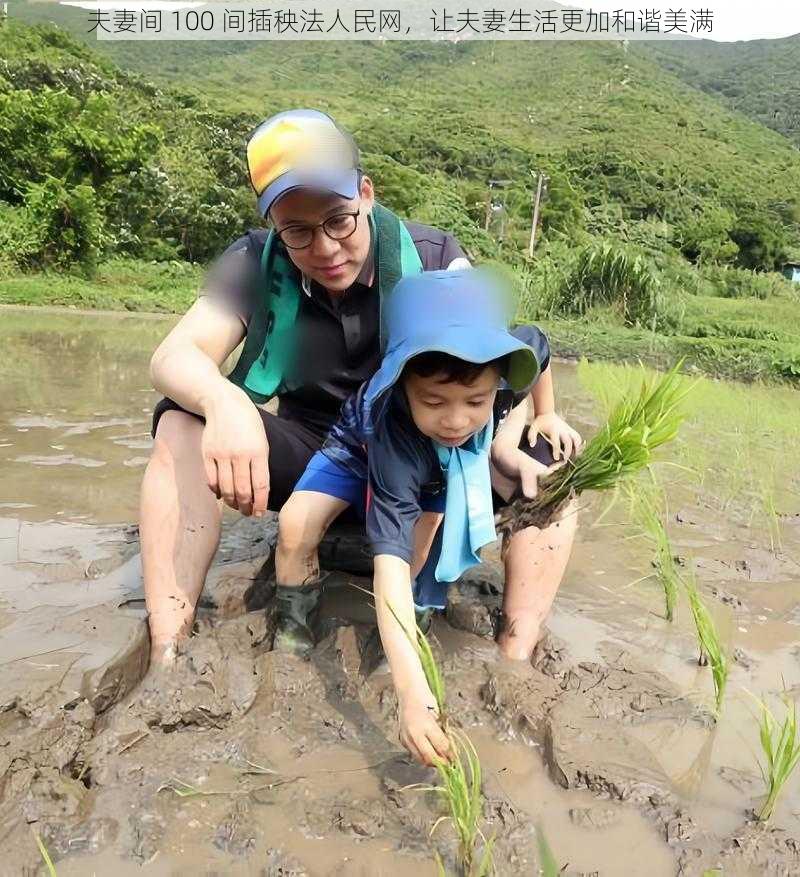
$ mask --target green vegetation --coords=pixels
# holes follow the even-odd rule
[[[783,721],[779,723],[763,699],[758,701],[760,708],[760,721],[759,726],[760,742],[766,763],[760,766],[767,788],[767,797],[759,813],[759,819],[766,822],[770,820],[779,796],[800,761],[800,739],[798,735],[797,706],[785,693],[782,698],[785,710]]]
[[[663,490],[652,484],[638,484],[631,482],[626,486],[631,509],[631,516],[641,529],[648,541],[654,553],[653,564],[664,592],[666,621],[673,622],[679,594],[680,579],[671,544],[664,525],[666,500]]]
[[[354,133],[381,200],[399,213],[455,232],[473,258],[510,266],[523,286],[520,318],[542,320],[557,352],[668,362],[684,356],[687,365],[715,375],[799,381],[800,338],[787,314],[797,308],[799,291],[777,273],[786,259],[800,251],[800,157],[786,138],[744,118],[665,71],[661,49],[624,52],[617,43],[316,43],[311,51],[304,43],[108,43],[88,37],[85,11],[38,3],[17,5],[14,18],[58,20],[60,28],[10,21],[0,32],[0,269],[14,284],[0,286],[0,301],[62,302],[73,294],[91,303],[93,278],[112,259],[207,262],[257,220],[243,164],[243,145],[249,129],[268,114],[292,105],[312,105],[331,112]],[[483,229],[488,179],[510,180],[501,195],[505,219],[503,241]],[[535,174],[549,177],[535,259],[526,261]],[[77,277],[53,296],[53,281],[22,282],[44,270],[87,276],[86,293]],[[177,295],[163,306],[181,310],[189,296]],[[454,110],[453,91],[470,96]]]
[[[762,124],[779,132],[800,145],[800,96],[797,85],[800,75],[800,38],[796,35],[781,39],[726,43],[706,41],[691,41],[633,44],[634,48],[653,58],[662,66],[693,86],[713,95],[735,110]]]
[[[689,571],[686,575],[681,577],[688,599],[701,651],[701,656],[706,655],[711,668],[715,694],[715,705],[717,717],[720,714],[725,692],[729,668],[726,654],[713,619],[699,592],[693,572]]]
[[[152,263],[139,260],[117,258],[103,262],[89,279],[72,272],[59,272],[52,270],[34,273],[16,273],[8,277],[0,276],[0,300],[3,304],[52,305],[91,309],[175,313],[183,313],[195,300],[203,272],[198,265],[177,261]]]
[[[482,775],[480,761],[474,746],[464,733],[452,727],[448,719],[444,681],[428,639],[417,624],[415,632],[410,631],[402,623],[390,604],[389,610],[414,648],[420,660],[426,680],[437,705],[439,723],[447,736],[452,754],[449,761],[438,760],[434,763],[442,785],[416,787],[437,793],[444,803],[447,813],[434,824],[431,834],[445,818],[451,822],[457,834],[459,843],[458,861],[460,877],[487,877],[494,872],[493,857],[494,838],[487,840],[480,829],[483,809]],[[440,874],[446,873],[441,859],[436,857]],[[483,840],[483,850],[478,858],[478,841]]]
[[[49,877],[57,877],[57,872],[51,857],[46,847],[39,834],[33,834],[40,854],[48,873]]]
[[[509,534],[532,525],[543,527],[571,499],[589,490],[598,491],[613,489],[623,484],[626,479],[650,465],[655,451],[675,438],[684,416],[680,408],[691,386],[687,387],[678,372],[679,363],[664,375],[643,378],[637,395],[622,398],[612,410],[604,427],[592,437],[577,457],[540,480],[538,494],[532,499],[518,499],[501,512],[503,527]]]

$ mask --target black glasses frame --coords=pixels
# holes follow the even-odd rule
[[[283,236],[283,232],[296,227],[295,225],[281,230],[275,229],[276,235],[288,249],[298,250],[307,248],[313,244],[315,233],[317,229],[321,228],[330,239],[339,241],[345,240],[354,234],[358,226],[358,218],[361,212],[360,208],[351,212],[344,211],[329,217],[324,221],[313,226],[304,227],[303,230],[307,232],[309,236],[308,242],[301,245],[293,245],[288,243]],[[353,228],[345,234],[340,236],[331,233],[327,225],[335,220],[339,219],[344,216],[352,217],[354,219]]]

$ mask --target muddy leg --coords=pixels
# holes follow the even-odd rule
[[[184,412],[167,411],[159,421],[152,454],[144,476],[140,501],[140,533],[144,587],[151,637],[151,664],[166,664],[174,655],[177,644],[188,635],[205,578],[219,542],[221,522],[221,505],[208,487],[201,454],[202,422]]]
[[[497,640],[501,650],[507,657],[518,660],[529,660],[540,637],[541,626],[547,617],[567,566],[577,525],[577,512],[575,506],[568,506],[560,518],[543,530],[533,527],[516,532],[505,550],[505,581],[502,628]]]
[[[319,492],[301,490],[293,493],[280,511],[278,538],[275,557],[277,590],[276,595],[278,612],[274,649],[306,656],[315,646],[314,631],[319,610],[320,582],[318,546],[328,528],[338,515],[348,507],[348,502]]]

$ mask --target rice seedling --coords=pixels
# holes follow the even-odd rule
[[[39,834],[34,833],[34,837],[38,847],[40,854],[49,874],[49,877],[57,877],[57,873],[53,862],[46,847]]]
[[[665,509],[665,498],[662,490],[653,486],[636,485],[631,482],[626,488],[633,516],[651,545],[654,552],[653,561],[658,578],[663,588],[665,603],[665,616],[668,622],[673,622],[679,593],[680,579],[671,544],[664,525]]]
[[[775,501],[775,480],[773,471],[771,478],[765,482],[762,488],[762,494],[761,498],[763,511],[766,518],[769,532],[771,549],[773,555],[782,549],[781,524]]]
[[[763,700],[756,698],[760,708],[759,733],[765,764],[758,764],[767,787],[767,797],[758,814],[758,819],[767,823],[771,818],[778,799],[786,784],[800,760],[800,739],[798,735],[797,706],[785,693],[781,697],[785,710],[784,718],[780,723]]]
[[[400,626],[419,657],[428,684],[437,704],[439,722],[450,743],[451,757],[448,761],[437,759],[434,764],[441,784],[434,786],[415,786],[421,790],[435,792],[445,805],[446,814],[439,818],[431,829],[432,834],[442,821],[451,821],[458,838],[458,864],[461,877],[487,877],[494,872],[493,852],[494,838],[486,839],[480,827],[483,808],[482,775],[481,765],[476,749],[466,734],[452,727],[447,718],[444,681],[428,639],[419,626],[412,632],[403,624],[392,606],[387,604],[390,612]],[[437,856],[437,867],[441,875],[445,873],[441,859]],[[477,856],[479,839],[483,844],[481,855]]]
[[[702,654],[706,655],[711,668],[715,694],[715,707],[717,715],[720,713],[725,691],[728,673],[728,664],[726,655],[714,621],[698,590],[694,574],[690,571],[687,575],[679,577],[686,591]]]
[[[557,877],[562,873],[564,869],[559,867],[552,850],[542,829],[539,825],[536,830],[539,855],[539,873],[544,877]]]
[[[674,438],[684,417],[680,406],[691,388],[679,375],[680,361],[665,375],[643,379],[637,398],[622,398],[610,413],[606,425],[589,441],[580,455],[540,480],[537,497],[516,499],[503,512],[499,523],[506,536],[529,526],[545,527],[570,499],[588,490],[604,491],[615,487],[650,464],[657,449]]]

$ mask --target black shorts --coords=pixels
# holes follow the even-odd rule
[[[290,496],[297,481],[304,471],[310,459],[321,447],[324,437],[319,431],[313,430],[296,420],[292,420],[266,411],[259,407],[258,409],[263,421],[269,447],[269,469],[270,487],[268,501],[268,509],[278,512]],[[158,402],[154,410],[151,435],[155,436],[160,418],[166,411],[174,410],[188,412],[171,399],[165,398]],[[200,415],[191,414],[199,420],[204,420]]]
[[[259,407],[258,409],[263,421],[269,447],[269,468],[270,488],[267,508],[278,512],[288,499],[311,458],[321,447],[325,436],[317,430],[311,429],[298,420],[270,413]],[[550,444],[540,435],[532,448],[528,443],[526,429],[522,436],[519,447],[536,460],[548,466],[554,462]],[[154,438],[160,418],[168,410],[185,411],[203,422],[202,416],[188,412],[171,399],[165,398],[158,402],[153,412],[152,433]],[[342,521],[355,522],[359,520],[357,510],[349,509],[342,516]],[[493,490],[493,504],[496,511],[508,504]]]

